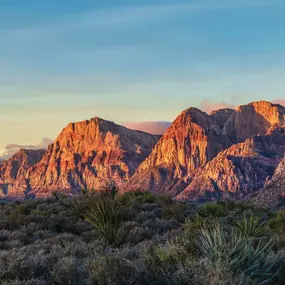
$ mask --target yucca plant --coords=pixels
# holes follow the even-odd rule
[[[245,237],[260,238],[265,238],[269,236],[270,235],[270,231],[268,227],[265,222],[262,222],[260,217],[255,217],[257,216],[250,215],[249,217],[245,217],[241,220],[235,223],[235,227],[238,234]]]
[[[218,223],[212,229],[206,228],[201,230],[200,243],[200,250],[205,262],[209,269],[217,270],[227,272],[232,272],[233,276],[242,275],[246,276],[257,282],[257,284],[269,284],[272,280],[277,272],[277,263],[278,259],[277,257],[269,263],[267,260],[268,255],[272,252],[274,244],[272,240],[255,239],[255,240],[248,236],[242,235],[233,228],[230,232],[226,232]]]
[[[85,219],[92,224],[95,228],[101,234],[104,239],[110,243],[110,245],[114,245],[117,239],[117,234],[120,227],[121,221],[121,214],[120,216],[121,209],[120,205],[114,200],[107,197],[103,196],[98,198],[98,200],[94,203],[85,216]]]

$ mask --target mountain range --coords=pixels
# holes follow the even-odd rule
[[[0,163],[0,197],[6,199],[21,199],[47,197],[54,191],[63,191],[74,194],[83,189],[102,191],[111,183],[115,183],[122,192],[139,190],[152,192],[158,194],[168,194],[179,199],[202,200],[224,198],[242,199],[246,197],[264,195],[277,183],[279,188],[278,197],[283,195],[285,176],[283,175],[285,166],[284,156],[285,148],[285,107],[265,101],[259,101],[240,106],[235,109],[220,109],[208,114],[196,108],[190,108],[182,112],[162,135],[155,135],[131,129],[97,117],[81,122],[69,124],[49,146],[47,150],[21,150],[8,160]]]

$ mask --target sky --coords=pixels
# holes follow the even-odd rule
[[[285,99],[285,0],[191,0],[187,1],[113,0],[96,1],[80,0],[0,0],[0,153],[4,151],[6,145],[14,144],[25,145],[40,145],[43,138],[55,138],[64,126],[72,121],[78,121],[97,116],[120,123],[147,121],[172,121],[182,110],[191,106],[205,108],[213,106],[233,106],[259,100],[270,100]]]

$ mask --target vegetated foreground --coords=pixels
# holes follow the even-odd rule
[[[59,193],[47,199],[0,205],[0,276],[1,284],[25,284],[29,285],[56,284],[96,284],[100,285],[143,284],[230,284],[284,284],[285,280],[284,264],[285,260],[285,210],[274,213],[268,210],[229,201],[200,205],[189,203],[176,202],[166,196],[154,196],[150,193],[132,192],[119,195],[114,191],[95,193],[84,191],[78,196],[71,199]]]

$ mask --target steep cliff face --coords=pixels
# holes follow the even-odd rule
[[[254,102],[243,106],[239,106],[236,110],[226,122],[223,128],[223,134],[229,137],[229,138],[233,143],[237,143],[245,141],[248,138],[255,135],[265,135],[270,128],[284,126],[285,122],[285,107],[279,105],[264,101],[260,101],[258,102]]]
[[[280,163],[276,169],[274,174],[271,180],[268,181],[263,189],[252,195],[246,198],[245,200],[262,207],[278,208],[282,207],[283,209],[285,205],[285,155],[283,159]]]
[[[34,165],[41,160],[44,154],[45,150],[26,150],[22,149],[7,161],[3,161],[0,167],[0,197],[2,197],[12,189],[16,186],[17,190],[19,185],[26,185],[25,177],[29,168]]]
[[[152,149],[160,137],[137,131],[133,131],[111,122],[96,118],[90,120],[77,123],[71,123],[63,130],[53,144],[51,144],[40,161],[28,170],[26,176],[28,183],[25,185],[21,185],[21,189],[25,189],[24,192],[37,197],[49,196],[53,190],[59,191],[66,190],[75,192],[83,188],[99,190],[106,186],[111,180],[116,182],[119,185],[131,176],[140,164],[150,153]],[[13,196],[15,191],[13,188],[8,194]]]
[[[157,193],[162,193],[169,192],[179,179],[198,168],[205,165],[208,161],[214,158],[217,154],[228,146],[227,138],[221,134],[221,129],[216,121],[213,121],[209,115],[195,108],[190,108],[181,113],[179,117],[172,124],[157,144],[148,158],[141,164],[136,173],[125,186],[125,190],[137,189],[146,190],[150,190]]]
[[[190,183],[183,192],[178,195],[177,199],[196,199],[200,197],[219,197],[240,198],[264,187],[266,183],[272,176],[276,168],[284,156],[285,146],[285,135],[284,128],[279,128],[271,131],[267,134],[263,136],[254,136],[242,143],[237,144],[222,152],[204,167],[196,171]]]

